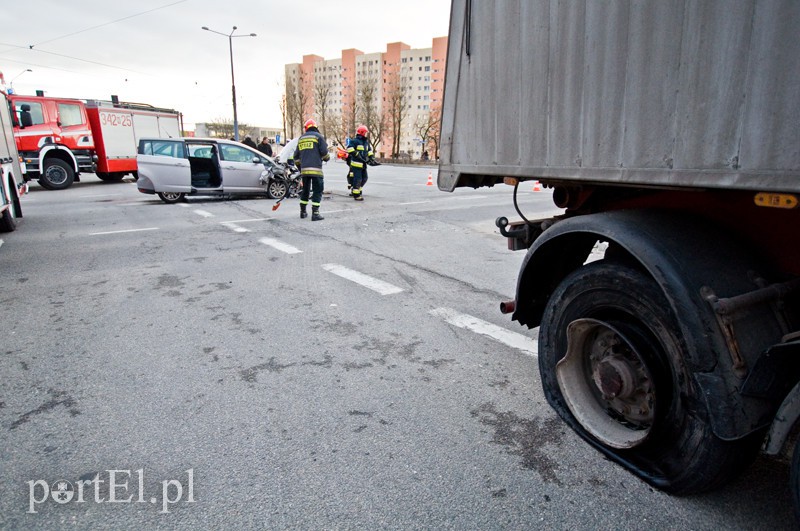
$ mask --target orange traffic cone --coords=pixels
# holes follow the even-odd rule
[[[535,181],[534,182],[533,191],[536,192],[541,192],[542,190],[542,188],[539,181],[537,180]]]
[[[428,180],[426,186],[433,186],[432,172],[429,172]]]

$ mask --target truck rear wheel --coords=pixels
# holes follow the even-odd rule
[[[659,287],[651,278],[629,266],[601,261],[582,267],[568,275],[556,289],[546,307],[540,327],[539,362],[543,387],[548,400],[561,417],[581,436],[608,456],[654,486],[676,494],[698,492],[719,486],[744,469],[756,455],[759,440],[754,436],[742,441],[726,442],[714,435],[703,400],[685,360],[686,355],[675,317]]]
[[[66,162],[60,159],[54,158],[46,159],[44,169],[39,179],[39,183],[45,188],[51,190],[58,190],[67,188],[72,185],[75,175],[73,168]]]
[[[119,182],[123,179],[126,174],[125,172],[113,172],[109,173],[101,172],[96,172],[97,177],[104,181],[109,182]]]
[[[0,218],[0,232],[13,232],[16,228],[16,206],[15,197],[7,197],[8,208],[1,213]],[[4,193],[1,189],[0,193]]]

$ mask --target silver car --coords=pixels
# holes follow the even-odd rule
[[[238,142],[220,139],[186,137],[170,139],[156,138],[142,138],[139,142],[137,159],[138,175],[137,187],[141,193],[156,194],[166,203],[175,203],[190,195],[216,196],[225,195],[263,195],[280,199],[286,194],[285,167],[262,153]]]

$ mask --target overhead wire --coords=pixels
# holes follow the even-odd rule
[[[29,49],[32,49],[36,46],[48,43],[95,29],[109,25],[136,17],[188,1],[189,0],[178,0],[178,1],[138,13],[100,24],[77,31],[34,44],[28,45]]]
[[[177,0],[177,1],[144,11],[107,22],[86,28],[37,43],[25,46],[8,43],[0,43],[0,45],[11,47],[10,49],[0,50],[0,56],[15,49],[25,49],[87,63],[105,67],[146,75],[153,75],[147,73],[118,66],[108,64],[50,51],[36,48],[41,45],[89,31],[156,11],[188,1],[189,0]]]

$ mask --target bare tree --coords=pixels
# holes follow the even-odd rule
[[[422,142],[423,151],[427,151],[429,143],[433,145],[435,156],[434,158],[438,158],[438,149],[440,134],[440,108],[435,108],[430,110],[427,114],[419,115],[415,124],[415,132]]]
[[[228,118],[218,118],[213,121],[206,124],[209,136],[216,138],[234,138],[234,128],[232,119]],[[244,137],[251,127],[249,124],[238,122],[240,137]]]
[[[376,78],[372,78],[364,80],[360,83],[358,89],[357,114],[359,121],[367,127],[370,133],[370,141],[375,151],[380,144],[385,133],[385,120],[383,115],[379,109],[377,103],[380,96],[380,87]],[[355,134],[354,130],[351,134]]]
[[[439,160],[439,152],[441,136],[441,120],[442,114],[441,103],[431,110],[430,119],[430,131],[429,138],[431,144],[432,142],[434,149],[434,160]]]
[[[280,109],[282,117],[283,129],[284,135],[288,134],[287,131],[287,100],[285,92],[281,97],[279,104]]]
[[[296,85],[291,79],[287,79],[286,84],[287,117],[289,130],[287,133],[290,137],[294,138],[296,130],[302,133],[302,126],[306,118],[305,114],[311,98],[311,96],[304,80],[304,73],[300,71]]]
[[[398,70],[388,75],[387,100],[387,119],[392,139],[392,148],[391,152],[393,158],[397,157],[400,150],[400,143],[402,130],[402,126],[409,113],[410,103],[409,86],[405,77]]]
[[[326,82],[321,75],[316,81],[314,87],[314,100],[316,117],[321,128],[321,132],[324,137],[328,137],[327,128],[330,124],[330,98],[332,91],[332,85]]]
[[[337,144],[341,146],[345,146],[345,140],[348,136],[346,128],[343,125],[343,115],[340,113],[330,113],[325,126],[327,133],[326,137],[328,136]]]

